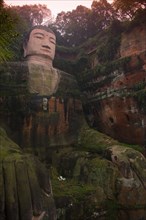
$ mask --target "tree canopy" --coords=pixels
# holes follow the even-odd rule
[[[146,1],[144,0],[114,0],[113,5],[114,5],[116,9],[121,11],[121,13],[124,13],[131,18],[133,18],[133,17],[138,10],[142,9],[146,9]]]
[[[31,5],[15,6],[11,6],[11,10],[17,14],[20,18],[24,22],[27,24],[28,28],[30,28],[35,25],[39,25],[46,21],[51,20],[51,13],[50,9],[48,9],[46,5],[37,4],[39,5],[34,4],[36,5]]]
[[[51,15],[51,11],[44,5],[26,5],[19,7],[21,6],[8,6],[2,1],[4,0],[0,0],[0,33],[1,31],[0,40],[0,61],[5,60],[12,58],[16,60],[21,58],[22,56],[22,46],[23,36],[25,32],[35,25],[39,25],[45,22],[49,23],[52,19]]]
[[[59,44],[63,44],[66,46],[75,46],[88,38],[88,27],[89,23],[90,9],[87,8],[83,6],[78,6],[76,9],[71,12],[66,12],[68,13],[63,12],[59,13],[54,24],[53,23],[52,27],[58,37],[58,42]]]
[[[13,50],[19,59],[21,53],[20,49],[22,42],[22,37],[24,33],[34,25],[38,25],[43,24],[48,25],[53,29],[56,34],[58,44],[67,47],[74,47],[78,46],[86,41],[87,39],[92,38],[96,35],[101,33],[109,28],[113,24],[123,21],[128,20],[130,17],[131,20],[135,17],[139,18],[140,13],[139,12],[141,9],[143,12],[143,19],[145,15],[144,9],[146,8],[146,4],[145,0],[114,0],[113,4],[111,4],[105,0],[93,1],[90,9],[81,5],[80,5],[74,10],[67,12],[63,12],[59,13],[55,21],[52,21],[51,12],[46,5],[35,5],[13,6],[9,7],[4,4],[3,0],[0,0],[0,29],[1,33],[0,38],[0,61],[11,57],[12,53],[10,53],[10,45],[12,45],[12,52]]]
[[[13,53],[11,49],[11,45],[14,39],[17,35],[16,29],[15,28],[15,24],[16,20],[17,20],[15,16],[13,17],[8,8],[6,8],[4,3],[3,0],[0,0],[0,33],[0,62],[3,61],[5,61],[9,59],[13,56]]]
[[[58,40],[59,44],[63,44],[66,46],[77,46],[85,41],[89,38],[94,36],[101,31],[109,27],[113,21],[117,19],[118,17],[117,13],[113,6],[106,1],[108,0],[100,0],[99,2],[94,0],[90,9],[80,5],[76,9],[71,12],[67,12],[67,13],[63,12],[59,13],[54,24],[52,26],[58,37]]]

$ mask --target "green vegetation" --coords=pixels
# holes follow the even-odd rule
[[[113,3],[114,1],[114,5],[119,12],[132,19],[139,11],[146,7],[146,3],[145,0],[114,0]]]
[[[75,47],[87,42],[90,38],[91,40],[97,35],[102,35],[105,31],[113,29],[113,32],[109,34],[109,40],[105,41],[98,50],[99,59],[102,61],[112,60],[117,50],[120,40],[120,33],[123,27],[124,22],[124,28],[128,30],[133,26],[140,23],[138,22],[145,23],[145,0],[127,0],[129,1],[121,0],[114,0],[114,4],[109,3],[105,0],[93,1],[90,9],[80,5],[76,9],[71,12],[63,12],[59,13],[55,21],[53,21],[51,15],[51,11],[44,5],[35,5],[13,6],[9,7],[1,0],[0,3],[1,7],[0,11],[1,19],[0,27],[1,33],[0,42],[1,50],[0,56],[2,61],[12,58],[16,60],[21,58],[22,54],[22,50],[20,50],[22,42],[22,36],[28,29],[34,25],[42,24],[45,19],[51,28],[53,29],[57,36],[57,41],[62,52],[66,52],[68,49],[64,48],[69,46],[69,50],[68,54],[74,53],[75,54],[77,53],[81,55],[80,52],[83,54],[80,49]],[[96,39],[92,45],[99,45],[99,41]]]
[[[127,144],[125,143],[120,143],[120,144],[123,148],[126,147],[131,148],[142,153],[143,151],[142,147],[138,145]]]
[[[144,113],[146,113],[146,82],[141,82],[137,84],[132,87],[132,93],[131,93],[134,98],[135,96],[135,98],[137,101],[139,105],[139,106],[143,112]]]
[[[80,149],[85,150],[90,152],[99,153],[100,155],[104,155],[105,151],[108,148],[114,145],[116,145],[121,146],[126,148],[126,147],[142,152],[142,150],[140,146],[136,145],[124,144],[119,142],[104,134],[99,132],[96,130],[92,129],[85,125],[82,129],[80,133],[78,141],[79,141]]]
[[[51,174],[52,172],[51,178],[54,196],[55,200],[61,199],[67,202],[66,206],[66,210],[69,209],[71,203],[71,207],[75,207],[75,210],[77,210],[77,206],[79,206],[80,210],[77,215],[77,217],[82,216],[83,220],[84,219],[93,217],[94,219],[96,217],[96,213],[100,215],[108,216],[108,219],[112,219],[111,217],[115,216],[115,215],[117,211],[117,206],[115,201],[114,203],[114,199],[108,200],[107,200],[103,190],[103,184],[108,185],[108,183],[103,179],[101,179],[102,177],[106,179],[108,173],[110,176],[110,173],[105,171],[106,175],[104,177],[103,170],[104,169],[102,161],[100,162],[102,163],[96,163],[92,161],[94,163],[89,165],[94,167],[91,168],[91,172],[93,176],[90,178],[95,178],[96,172],[100,167],[99,172],[95,179],[97,180],[96,184],[92,184],[86,183],[83,184],[73,179],[68,179],[64,178],[64,180],[61,180],[61,177],[54,168],[51,168]],[[71,212],[73,217],[76,213],[72,213],[73,209],[70,209],[70,214]],[[98,185],[101,184],[101,187]],[[91,176],[90,173],[89,176]],[[97,165],[98,167],[95,166]],[[102,181],[101,183],[99,182]]]
[[[91,152],[95,152],[100,154],[102,155],[107,148],[108,147],[117,143],[119,143],[118,142],[108,136],[88,127],[89,126],[86,126],[81,130],[80,135],[78,140],[81,147],[81,148]]]
[[[93,37],[97,34],[100,33],[105,30],[110,26],[113,21],[118,19],[118,14],[112,5],[105,0],[104,1],[100,0],[101,1],[93,1],[90,9],[80,5],[76,9],[71,12],[67,12],[67,13],[63,12],[59,13],[57,17],[55,22],[51,25],[56,34],[58,39],[59,45],[64,45],[69,47],[73,47],[78,46],[84,42],[88,39]]]
[[[117,191],[116,187],[116,182],[121,175],[118,167],[111,162],[111,155],[107,155],[112,146],[116,145],[119,158],[119,164],[126,161],[133,163],[133,160],[137,157],[135,164],[129,165],[129,169],[139,171],[141,167],[145,169],[143,162],[138,155],[133,149],[141,151],[139,146],[123,144],[85,125],[82,129],[78,139],[78,145],[70,150],[62,151],[58,148],[56,153],[58,157],[55,162],[57,168],[51,167],[50,171],[54,197],[57,200],[64,198],[72,204],[78,206],[82,209],[82,220],[86,216],[88,219],[97,217],[99,210],[103,210],[103,215],[106,215],[108,220],[116,220],[118,209],[140,209],[145,207],[137,205],[137,206],[120,207],[115,198]],[[101,86],[100,82],[94,83],[94,87],[87,83],[99,76],[106,78],[102,83],[106,83],[111,80],[110,75],[120,73],[125,73],[129,67],[130,57],[115,60],[120,46],[121,36],[122,32],[138,23],[138,19],[140,14],[132,20],[131,26],[126,23],[122,24],[118,19],[118,16],[112,5],[106,1],[100,0],[99,2],[93,1],[91,10],[84,7],[80,6],[71,13],[61,13],[53,27],[59,37],[60,46],[57,47],[58,53],[68,56],[68,60],[64,58],[56,58],[54,64],[58,68],[75,75],[78,79],[82,89],[84,90],[88,88],[95,90]],[[22,161],[22,164],[14,164],[17,168],[17,175],[18,185],[23,187],[19,193],[23,204],[26,208],[28,200],[25,196],[33,195],[33,199],[37,204],[40,191],[38,187],[36,170],[39,170],[40,164],[35,165],[33,161],[27,155],[23,155],[21,149],[12,141],[7,136],[4,130],[0,128],[1,140],[0,152],[2,159],[10,161]],[[5,100],[6,105],[2,111],[6,113],[12,110],[15,114],[22,113],[26,113],[31,96],[26,91],[26,80],[12,79],[9,72],[2,68],[1,73],[2,96]],[[16,30],[21,32],[18,37],[33,24],[40,24],[44,17],[38,14],[44,8],[35,6],[33,7],[12,7],[12,11],[16,10],[18,15],[22,17],[17,24]],[[0,8],[2,15],[2,22],[0,22],[2,33],[2,37],[0,37],[0,61],[9,59],[12,55],[10,48],[10,41],[7,40],[9,32],[12,37],[15,33],[12,18],[9,14],[5,25],[3,21],[6,17],[7,11],[2,5],[2,12]],[[131,88],[132,94],[137,100],[142,110],[146,112],[146,84],[143,82]],[[78,97],[80,93],[75,83],[72,87],[68,84],[68,89],[63,85],[56,95],[58,97],[62,96],[65,105],[68,97]],[[47,126],[49,124],[56,125],[59,119],[59,114],[56,112],[49,114],[44,112],[35,121]],[[94,56],[100,62],[91,70],[89,55],[94,50]],[[10,174],[10,179],[14,184],[14,169],[8,165],[7,169]],[[43,167],[39,177],[40,184],[47,181],[41,177],[47,172]],[[34,150],[40,155],[45,153],[44,148]],[[23,73],[13,69],[14,75]],[[16,41],[13,48],[17,55]],[[45,14],[50,12],[44,6]],[[139,67],[143,64],[137,58]],[[20,23],[21,19],[24,20],[22,26]],[[139,175],[145,178],[145,173]],[[143,13],[140,18],[144,18],[144,10]],[[30,20],[30,14],[32,14],[32,18]],[[20,59],[20,54],[16,57]],[[29,149],[31,154],[33,149]],[[62,178],[61,174],[66,174]],[[11,192],[10,199],[12,202]],[[27,164],[27,172],[25,166]],[[45,188],[41,187],[45,192]],[[17,39],[20,44],[20,39]],[[122,192],[118,191],[119,195]],[[30,185],[32,191],[30,192]]]
[[[123,27],[121,22],[117,20],[113,21],[106,32],[107,32],[107,38],[102,47],[101,45],[97,51],[97,55],[100,63],[112,61],[115,57],[115,55],[116,55],[121,42],[121,34],[123,30]]]
[[[4,3],[3,0],[0,0],[0,33],[0,62],[4,61],[9,60],[14,56],[14,52],[12,50],[11,45],[16,37],[17,35],[16,29],[15,28],[16,16],[13,17],[9,10],[8,9],[4,7]]]
[[[78,202],[83,201],[87,195],[89,195],[95,191],[96,189],[96,187],[90,184],[82,184],[72,179],[66,179],[66,177],[63,181],[60,177],[60,176],[57,171],[53,166],[50,171],[52,184],[53,189],[53,193],[55,197],[60,197],[62,196],[71,197],[73,201]]]
[[[130,60],[130,57],[125,57],[127,58],[123,58],[116,60],[115,60],[112,62],[108,62],[101,65],[97,65],[93,71],[94,77],[102,75],[103,76],[107,75],[115,71],[124,72],[126,72],[126,69]]]
[[[75,70],[76,64],[75,62],[72,62],[63,58],[59,58],[58,60],[57,57],[54,61],[54,65],[55,67],[64,71],[71,74],[74,74]]]
[[[25,5],[21,7],[19,6],[7,6],[4,2],[3,0],[0,0],[0,18],[1,16],[0,23],[0,34],[1,32],[0,39],[0,62],[10,60],[18,60],[22,59],[22,45],[23,37],[24,33],[34,25],[38,25],[42,23],[46,17],[51,23],[51,11],[44,5]]]
[[[21,159],[22,155],[21,148],[20,150],[19,146],[10,139],[8,137],[4,129],[0,127],[0,160],[4,160],[6,158],[11,157],[11,160],[13,157],[13,160],[20,159]]]
[[[142,89],[144,90],[141,90],[135,93],[134,96],[137,100],[139,104],[139,106],[142,110],[142,111],[146,113],[146,89]]]
[[[105,205],[105,206],[107,210],[107,220],[117,220],[118,211],[120,206],[119,205],[116,200],[107,200],[104,205]]]

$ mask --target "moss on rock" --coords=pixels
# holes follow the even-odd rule
[[[118,142],[108,136],[97,131],[88,127],[87,125],[84,125],[80,133],[79,138],[78,140],[81,147],[82,148],[86,150],[91,152],[95,152],[100,154],[104,153],[105,149],[110,146]]]
[[[5,131],[1,128],[0,133],[1,142],[0,149],[0,194],[0,206],[1,204],[0,213],[0,219],[3,219],[4,216],[8,217],[5,219],[26,220],[26,219],[31,220],[35,216],[39,216],[44,210],[49,219],[55,219],[55,214],[56,216],[54,201],[52,195],[51,187],[50,183],[49,178],[46,177],[47,170],[43,165],[37,170],[37,165],[42,163],[32,155],[26,154],[10,139],[8,137]],[[42,180],[39,179],[42,178]]]

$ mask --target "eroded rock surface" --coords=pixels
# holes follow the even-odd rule
[[[83,115],[79,92],[76,80],[73,76],[59,70],[55,70],[56,75],[53,82],[53,69],[43,69],[42,66],[32,69],[25,63],[8,63],[0,66],[1,78],[1,96],[0,100],[2,105],[0,115],[2,126],[7,130],[8,134],[17,144],[10,140],[2,129],[1,135],[2,139],[1,146],[1,169],[0,190],[1,198],[0,202],[1,206],[0,213],[2,219],[22,219],[27,220],[42,219],[52,220],[56,219],[55,206],[57,207],[57,218],[60,220],[112,219],[121,220],[139,220],[146,219],[146,160],[143,155],[139,152],[139,148],[134,146],[128,147],[111,138],[92,129],[86,125]],[[145,139],[145,117],[143,97],[145,90],[145,51],[138,51],[138,55],[130,54],[131,60],[126,63],[126,72],[120,67],[115,69],[107,76],[103,75],[97,76],[91,81],[89,81],[86,90],[86,101],[84,105],[87,118],[90,125],[114,137],[123,141],[143,144]],[[55,199],[55,205],[52,194],[50,180],[50,175]],[[94,92],[90,87],[96,84]],[[46,82],[50,84],[50,88],[46,88]],[[33,156],[33,154],[37,155],[39,159]],[[51,166],[49,174],[48,165]],[[126,56],[121,51],[122,56]],[[49,75],[44,77],[44,73]],[[44,83],[44,88],[40,86]],[[38,161],[41,157],[42,162]],[[118,62],[121,62],[120,57]],[[140,99],[142,93],[142,99]]]
[[[26,220],[38,219],[42,215],[44,216],[43,219],[49,219],[56,220],[56,210],[54,200],[53,198],[51,185],[50,181],[49,172],[43,164],[36,158],[33,155],[25,154],[20,147],[16,144],[10,139],[8,137],[3,129],[0,130],[0,192],[0,219],[12,220],[13,219]]]
[[[146,30],[145,26],[141,25],[130,30],[126,32],[122,33],[121,38],[120,45],[114,59],[108,63],[101,63],[99,62],[97,54],[92,55],[90,58],[93,62],[94,59],[98,60],[92,68],[93,70],[90,71],[90,75],[94,74],[93,75],[92,79],[86,81],[83,87],[84,93],[86,97],[84,108],[88,119],[91,126],[93,126],[98,130],[109,135],[114,138],[126,143],[137,144],[145,145],[146,141],[146,72],[146,35],[145,37]]]
[[[56,172],[52,166],[52,177],[53,189],[55,197],[59,219],[100,219],[135,220],[146,219],[146,158],[138,151],[123,145],[119,143],[107,136],[86,127],[80,137],[80,148],[62,148],[53,155],[53,164],[57,171]],[[86,138],[89,141],[86,146]],[[89,146],[89,142],[92,144]]]

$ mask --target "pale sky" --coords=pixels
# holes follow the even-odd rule
[[[77,7],[78,5],[82,5],[86,7],[91,8],[91,3],[92,5],[93,0],[24,0],[4,0],[4,2],[8,5],[17,5],[21,6],[26,4],[30,5],[35,4],[43,4],[47,5],[47,8],[49,8],[54,16],[56,17],[56,16],[59,12],[63,11],[68,12],[66,11],[71,11]],[[112,0],[107,0],[110,2],[112,2]]]
[[[5,3],[9,5],[19,5],[21,6],[27,4],[43,4],[47,5],[47,8],[51,9],[52,15],[56,16],[59,12],[63,11],[68,12],[66,11],[71,11],[77,7],[78,5],[82,5],[87,7],[90,8],[92,3],[92,0],[24,0],[26,1],[20,0],[4,0]]]

